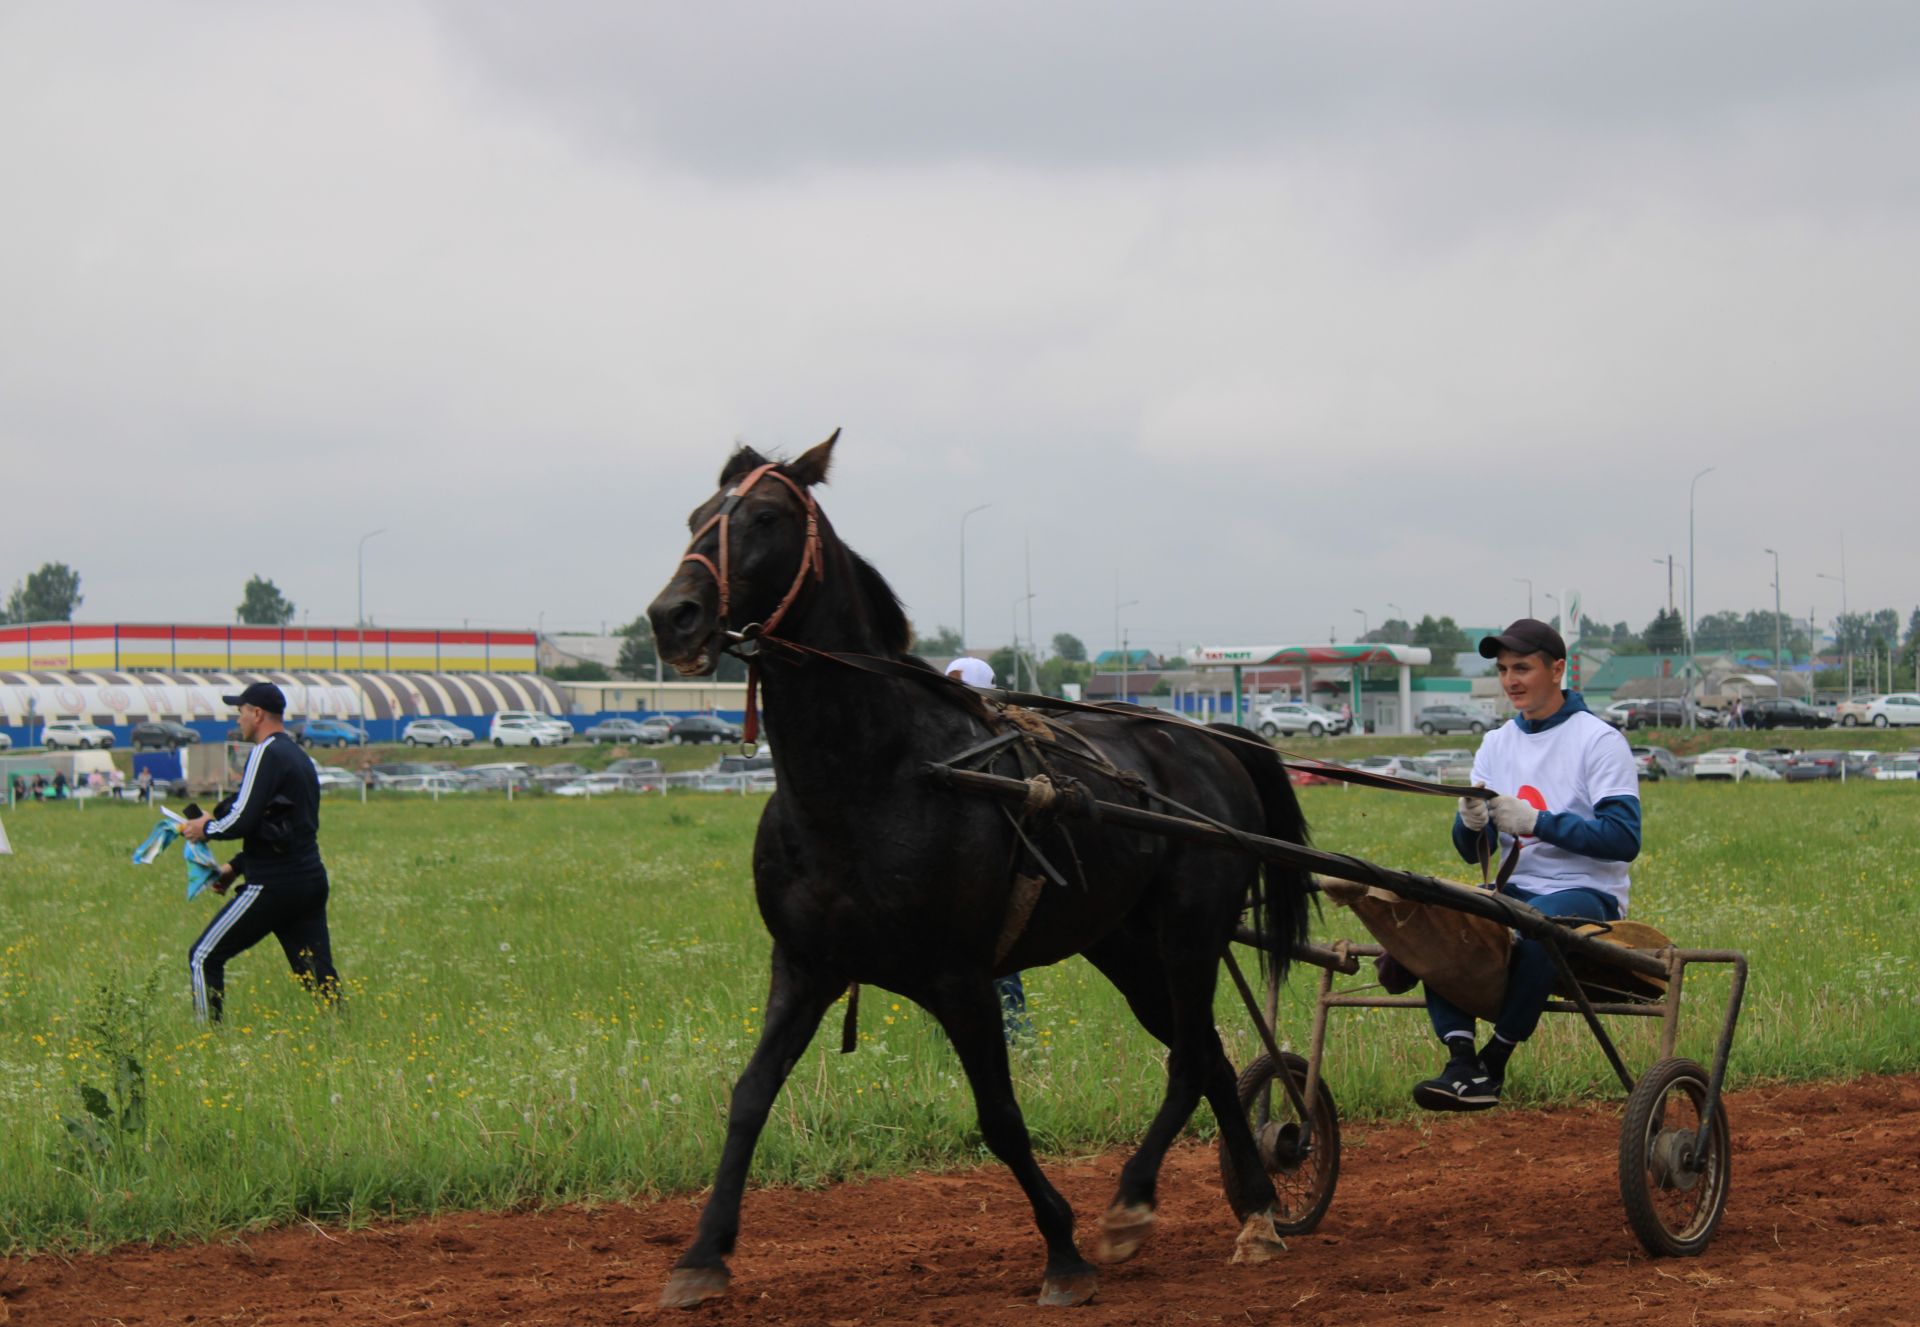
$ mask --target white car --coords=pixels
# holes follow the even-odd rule
[[[596,773],[560,785],[552,789],[556,795],[570,797],[584,796],[588,797],[619,793],[645,792],[649,786],[622,774]]]
[[[1883,756],[1874,768],[1874,779],[1882,781],[1920,781],[1920,756],[1895,754]]]
[[[322,794],[331,790],[343,790],[358,789],[362,782],[348,770],[335,766],[316,765],[316,773]]]
[[[1894,693],[1875,697],[1868,702],[1862,722],[1878,727],[1920,725],[1920,693]]]
[[[56,720],[46,723],[43,734],[43,744],[50,749],[57,747],[70,749],[109,748],[114,745],[114,738],[111,733],[84,720]]]
[[[413,774],[395,776],[386,780],[381,786],[385,791],[450,794],[462,792],[466,790],[460,779],[444,774]]]
[[[488,739],[497,747],[512,745],[548,746],[565,744],[574,734],[569,722],[539,712],[510,710],[497,712],[492,718]]]
[[[1340,715],[1320,707],[1298,702],[1283,702],[1264,706],[1255,712],[1250,725],[1263,736],[1270,738],[1286,733],[1303,733],[1317,737],[1346,731],[1349,722]]]
[[[1697,782],[1718,780],[1739,782],[1743,780],[1780,781],[1783,777],[1780,772],[1755,759],[1752,752],[1744,748],[1728,748],[1708,751],[1697,757],[1693,766],[1693,776]]]
[[[465,746],[473,740],[473,734],[464,727],[445,719],[420,719],[409,723],[403,733],[403,742],[408,745]]]
[[[10,736],[4,732],[0,732],[0,750],[9,750],[12,746],[12,740]]]

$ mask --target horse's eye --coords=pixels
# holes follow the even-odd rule
[[[779,519],[779,513],[772,509],[767,509],[756,514],[753,520],[753,524],[756,528],[770,526]]]

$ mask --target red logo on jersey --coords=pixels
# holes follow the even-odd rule
[[[1529,804],[1538,812],[1546,812],[1548,808],[1543,794],[1536,788],[1530,784],[1521,786],[1516,795],[1517,799]],[[1533,841],[1529,838],[1525,841]]]

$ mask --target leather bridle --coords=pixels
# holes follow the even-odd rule
[[[719,509],[695,531],[681,562],[702,565],[714,578],[718,589],[719,617],[716,634],[724,639],[722,650],[747,660],[749,673],[744,742],[751,744],[757,741],[758,725],[757,705],[758,651],[753,643],[771,634],[795,602],[809,575],[817,582],[825,579],[817,502],[808,489],[782,472],[777,463],[766,463],[752,470],[738,483],[725,491]],[[762,479],[770,477],[786,485],[803,505],[806,521],[802,555],[795,577],[771,615],[763,622],[753,622],[736,629],[731,624],[730,547],[732,515],[743,499]],[[695,550],[702,539],[717,527],[717,561]]]
[[[726,490],[720,508],[694,532],[682,563],[692,562],[705,567],[717,583],[719,603],[719,633],[727,638],[729,649],[773,630],[791,608],[810,572],[817,582],[824,577],[817,503],[809,491],[779,470],[777,463],[767,463],[753,470],[735,486]],[[769,476],[786,485],[802,503],[806,516],[806,530],[801,561],[792,583],[772,614],[763,623],[751,623],[735,631],[731,626],[730,549],[730,524],[735,509],[760,480]],[[701,540],[718,526],[718,562],[695,550]]]

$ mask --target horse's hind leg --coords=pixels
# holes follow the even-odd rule
[[[1123,1168],[1116,1194],[1102,1220],[1101,1261],[1115,1262],[1130,1258],[1151,1232],[1157,1200],[1157,1180],[1166,1153],[1204,1093],[1214,1111],[1232,1162],[1233,1206],[1239,1211],[1266,1213],[1278,1202],[1239,1106],[1235,1076],[1212,1024],[1212,1004],[1218,957],[1192,956],[1164,964],[1154,942],[1116,933],[1086,955],[1119,989],[1144,1027],[1169,1047],[1167,1092],[1138,1149]]]
[[[740,1206],[751,1157],[775,1097],[844,983],[791,965],[776,945],[766,1015],[761,1037],[731,1096],[727,1134],[713,1188],[701,1215],[695,1238],[677,1262],[660,1300],[662,1307],[689,1308],[726,1292],[730,1276],[725,1259],[733,1250],[738,1231]]]
[[[1044,1306],[1072,1306],[1091,1300],[1097,1285],[1097,1271],[1080,1256],[1073,1239],[1074,1218],[1069,1204],[1048,1181],[1034,1158],[1029,1134],[1013,1092],[1004,1037],[1002,1007],[991,982],[983,976],[976,982],[956,986],[929,1005],[952,1041],[972,1089],[982,1136],[992,1151],[1010,1169],[1030,1201],[1036,1224],[1047,1246],[1047,1261],[1040,1303]]]

